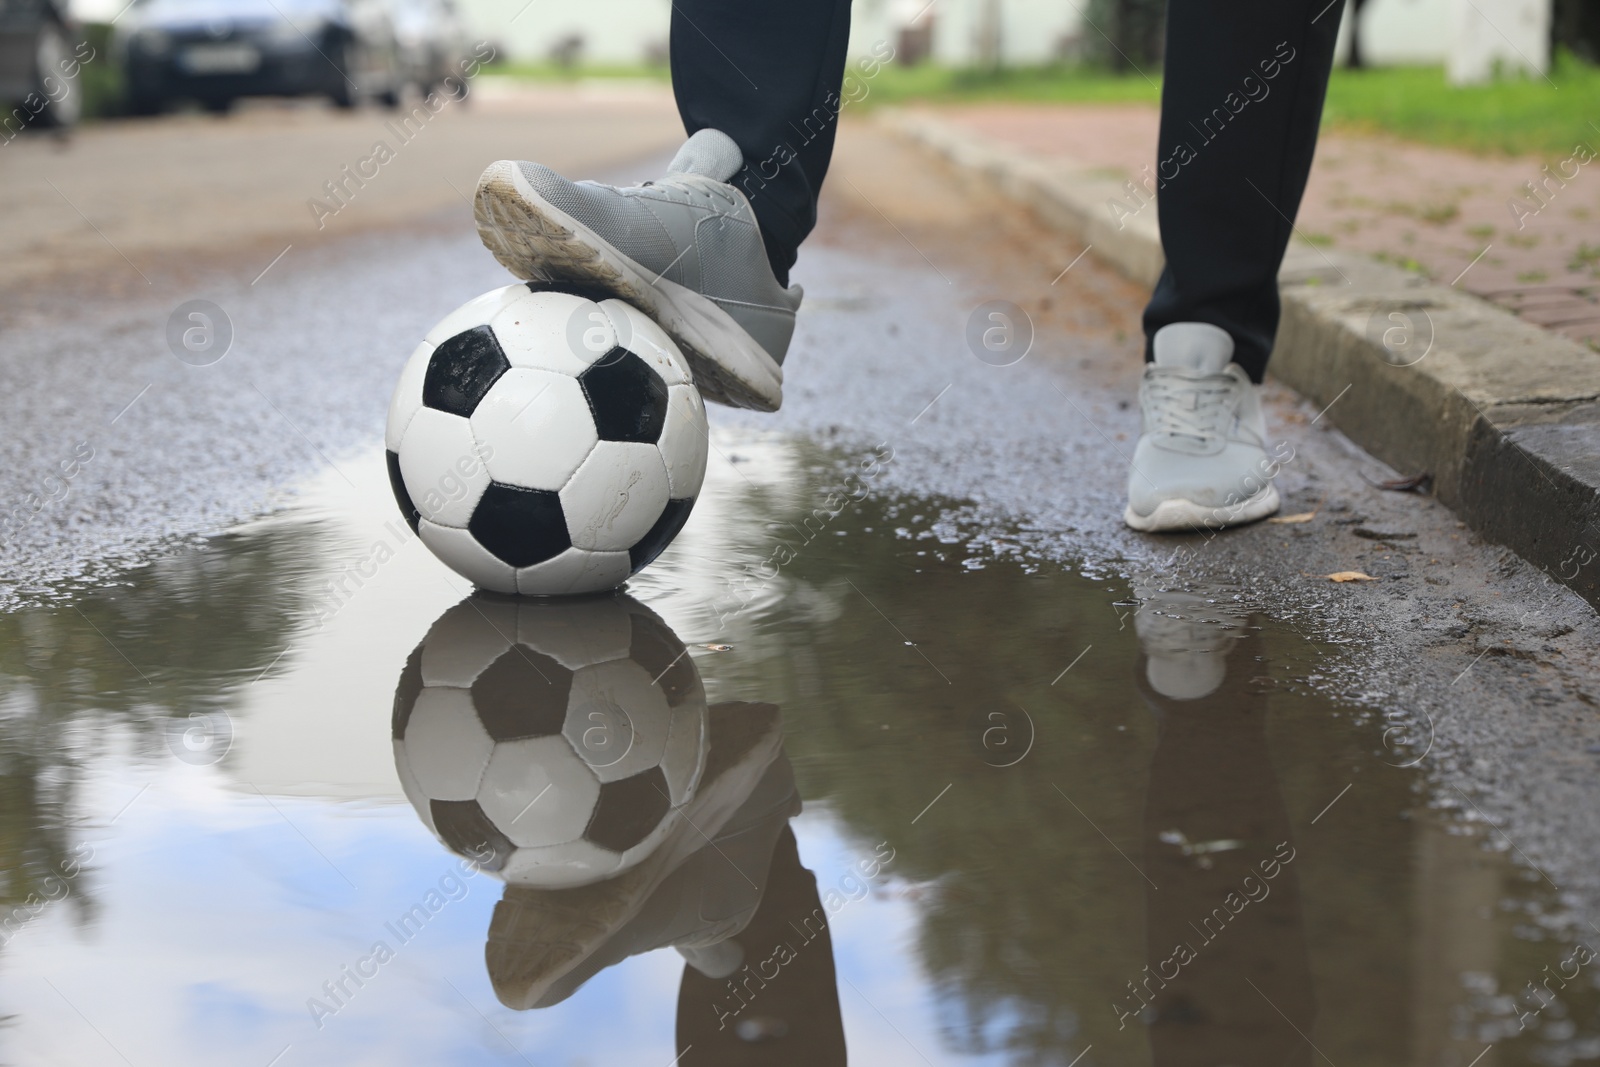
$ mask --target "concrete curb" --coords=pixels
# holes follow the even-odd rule
[[[1430,473],[1436,495],[1486,538],[1502,543],[1600,608],[1600,356],[1575,342],[1536,327],[1480,299],[1368,258],[1294,243],[1280,272],[1283,312],[1271,373],[1319,406],[1344,433],[1389,465],[1407,474]],[[1139,205],[1132,186],[1056,159],[1048,164],[1017,149],[991,142],[934,115],[897,109],[878,113],[883,127],[978,175],[1050,223],[1084,241],[1101,258],[1136,282],[1153,285],[1164,263],[1154,201],[1130,215],[1111,204]]]

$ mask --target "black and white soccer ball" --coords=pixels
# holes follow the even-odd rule
[[[406,663],[396,694],[392,726],[396,764],[402,787],[425,824],[453,851],[471,856],[506,883],[547,889],[587,885],[626,871],[646,858],[674,829],[701,782],[708,745],[706,696],[695,664],[671,629],[647,607],[624,595],[578,600],[509,600],[478,592],[442,615]]]
[[[683,355],[654,321],[627,303],[517,284],[484,294],[448,315],[426,337],[403,369],[387,415],[386,448],[391,485],[406,519],[435,556],[483,589],[526,595],[578,594],[613,589],[656,557],[684,526],[704,479],[709,441],[704,406]]]

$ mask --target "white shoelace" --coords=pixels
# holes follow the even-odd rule
[[[1234,411],[1238,383],[1226,375],[1195,378],[1155,368],[1146,379],[1144,411],[1150,423],[1149,432],[1188,436],[1203,440],[1222,436],[1226,431]]]
[[[642,185],[666,194],[669,199],[692,205],[696,199],[703,201],[715,209],[720,205],[726,208],[728,212],[736,211],[739,206],[738,198],[730,192],[724,192],[720,182],[716,185],[680,183],[669,179],[661,181],[648,181]]]

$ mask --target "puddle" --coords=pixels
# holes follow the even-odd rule
[[[1,1062],[9,1064],[312,1064],[761,1065],[1222,1064],[1560,1065],[1600,1059],[1600,961],[1556,925],[1557,895],[1492,829],[1429,794],[1411,747],[1376,715],[1325,696],[1347,665],[1223,589],[1191,597],[1009,560],[976,563],[931,533],[940,502],[878,499],[872,465],[780,439],[726,439],[685,535],[621,597],[549,606],[473,596],[397,523],[377,451],[340,464],[298,508],[129,573],[125,584],[0,617]]]

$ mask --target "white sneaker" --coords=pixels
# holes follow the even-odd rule
[[[1147,365],[1140,388],[1143,429],[1132,459],[1125,523],[1135,530],[1154,532],[1223,527],[1256,521],[1277,512],[1281,502],[1272,481],[1280,462],[1267,454],[1265,427],[1257,390],[1241,367],[1232,362],[1233,342],[1227,331],[1206,323],[1178,323],[1161,328],[1153,339],[1155,361]]]

